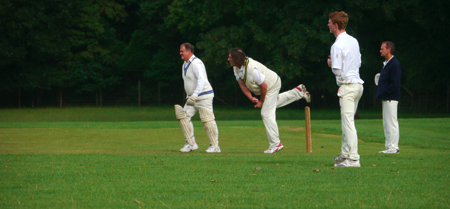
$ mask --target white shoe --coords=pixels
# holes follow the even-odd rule
[[[347,159],[341,156],[337,157],[333,157],[335,158],[333,159],[336,164],[339,164],[346,160]]]
[[[312,102],[311,101],[311,97],[310,94],[307,90],[305,86],[306,85],[300,84],[301,85],[297,86],[297,89],[304,93],[303,99],[308,103]]]
[[[360,167],[360,161],[358,160],[353,160],[347,159],[345,160],[341,163],[333,165],[336,167]]]
[[[307,90],[305,93],[306,95],[302,98],[305,99],[306,102],[309,103],[311,102],[311,96],[309,92]]]
[[[381,151],[378,153],[391,154],[398,154],[399,152],[399,150],[397,149],[395,150],[387,150]]]
[[[269,154],[279,151],[285,147],[281,144],[281,141],[278,146],[271,148],[267,149],[269,150],[264,151],[264,153]]]
[[[186,142],[185,146],[179,150],[181,151],[179,152],[189,152],[193,150],[197,150],[198,149],[198,145],[195,143],[193,146],[189,145],[190,144]]]
[[[220,153],[221,152],[220,147],[215,148],[212,146],[211,146],[205,151],[208,153]]]

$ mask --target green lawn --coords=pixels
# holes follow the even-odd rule
[[[92,109],[0,110],[0,208],[318,208],[450,208],[450,165],[450,118],[421,119],[400,118],[400,154],[378,154],[384,147],[384,142],[381,119],[365,119],[356,121],[359,139],[359,152],[361,156],[361,168],[334,168],[332,158],[340,153],[340,120],[312,119],[312,153],[306,153],[304,120],[278,120],[280,135],[286,149],[271,155],[261,153],[269,147],[261,120],[218,120],[221,154],[208,154],[204,152],[208,146],[205,132],[199,120],[194,121],[197,142],[201,149],[188,153],[178,152],[185,142],[178,123],[173,120],[143,121],[139,118],[169,117],[163,114],[174,114],[170,108],[162,108],[154,114],[146,110],[133,116],[132,112],[140,109],[102,109],[96,114]],[[303,109],[279,114],[289,116],[301,117]],[[312,111],[311,115],[336,114],[332,111],[317,112]],[[229,110],[216,110],[216,115],[227,115]],[[237,114],[242,116],[251,112],[246,109]],[[100,121],[92,120],[102,116]],[[83,122],[82,118],[92,118]],[[91,115],[82,115],[83,111]]]

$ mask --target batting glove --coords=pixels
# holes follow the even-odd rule
[[[196,105],[195,104],[195,102],[197,98],[197,96],[190,96],[187,101],[187,105],[192,106]]]

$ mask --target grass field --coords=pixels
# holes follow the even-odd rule
[[[231,115],[232,109],[216,109],[216,118],[228,117],[218,121],[222,154],[205,154],[208,144],[202,124],[196,119],[194,123],[199,150],[188,153],[179,153],[184,141],[171,107],[154,110],[143,108],[83,108],[0,110],[0,208],[450,208],[450,165],[450,118],[400,118],[400,154],[386,155],[377,153],[384,148],[381,113],[360,111],[360,116],[365,119],[356,121],[359,139],[359,153],[361,157],[362,168],[334,168],[332,158],[340,152],[340,123],[338,111],[311,111],[313,153],[306,153],[303,110],[290,109],[278,111],[280,135],[286,149],[271,155],[261,153],[269,147],[263,124],[259,118],[259,113],[252,110],[239,109]],[[246,117],[251,120],[236,119],[232,117]]]

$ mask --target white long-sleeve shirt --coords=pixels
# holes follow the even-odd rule
[[[332,45],[330,53],[332,65],[332,72],[335,74],[336,78],[337,85],[355,83],[363,84],[364,82],[360,77],[359,70],[361,66],[361,56],[358,41],[353,37],[349,35],[345,32],[339,34],[334,44]]]

